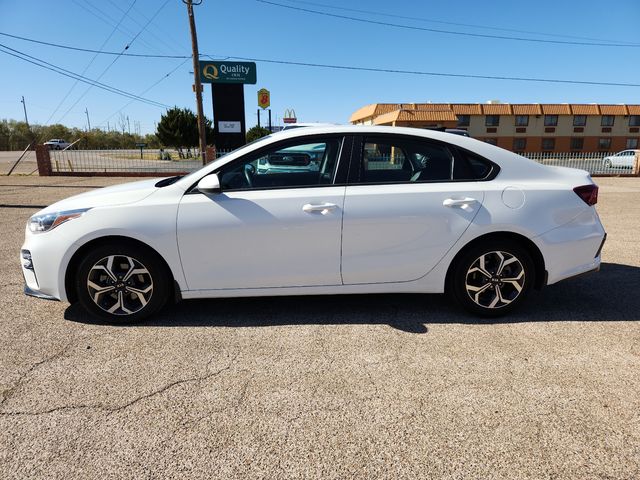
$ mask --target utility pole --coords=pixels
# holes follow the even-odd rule
[[[128,114],[126,118],[127,122],[129,136],[131,134],[130,125],[130,120]]]
[[[91,131],[91,126],[88,112],[88,108],[86,106],[85,111],[87,119],[88,127],[88,131]]]
[[[28,128],[29,128],[29,124],[27,116],[27,114],[26,105],[25,100],[23,95],[22,98],[21,102],[23,105],[25,119],[25,123],[26,123]]]
[[[194,0],[182,0],[187,6],[190,27],[192,46],[192,55],[194,76],[194,80],[197,108],[200,153],[203,165],[206,165],[206,136],[202,97],[202,85],[200,80],[199,63],[199,55],[195,19],[193,10]],[[194,5],[200,5],[203,0],[198,0]]]

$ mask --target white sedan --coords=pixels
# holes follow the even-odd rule
[[[640,150],[625,150],[609,156],[603,158],[603,166],[606,168],[633,168],[635,161],[636,155],[640,154]]]
[[[49,149],[56,150],[63,150],[69,147],[70,143],[62,139],[51,139],[46,142],[43,144],[49,147]]]
[[[169,301],[194,298],[406,292],[411,293],[448,293],[469,311],[484,316],[507,314],[523,302],[530,290],[599,268],[605,233],[595,209],[598,189],[586,171],[541,165],[525,158],[471,138],[433,131],[390,127],[341,126],[297,129],[268,136],[237,150],[187,176],[142,181],[92,191],[55,203],[29,218],[21,258],[26,294],[81,304],[93,314],[114,321],[136,321],[159,311]],[[289,151],[318,153],[319,143],[323,146],[318,170],[288,170],[267,175],[256,174],[261,161]]]

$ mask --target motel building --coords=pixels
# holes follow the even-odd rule
[[[418,103],[400,104],[380,103],[364,106],[352,114],[350,120],[351,124],[398,126],[418,128],[441,129],[451,128],[466,130],[471,137],[519,153],[542,152],[615,152],[627,149],[638,149],[640,136],[640,105],[610,104],[512,104],[493,101],[483,104],[458,104]]]

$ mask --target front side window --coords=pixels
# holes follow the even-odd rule
[[[558,115],[545,115],[544,118],[544,126],[557,126],[558,120]]]
[[[613,126],[614,124],[615,117],[612,115],[603,115],[601,119],[601,126]]]
[[[307,138],[303,143],[289,143],[283,146],[276,146],[256,154],[250,154],[237,161],[223,167],[218,173],[222,190],[239,190],[306,187],[329,185],[333,183],[335,173],[342,142],[341,138],[311,140]]]
[[[499,126],[500,115],[487,115],[485,119],[485,125],[488,126]]]
[[[586,125],[587,117],[586,115],[574,115],[573,122],[573,126],[584,126]]]
[[[517,115],[515,118],[515,125],[518,126],[528,126],[529,120],[529,116],[527,115]]]

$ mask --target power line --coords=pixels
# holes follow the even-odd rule
[[[137,0],[133,0],[133,1],[122,17],[120,19],[117,25],[113,28],[111,32],[105,40],[100,47],[100,52],[105,47],[108,42],[112,37],[120,25],[126,17],[135,4]],[[46,126],[53,117],[75,88],[80,81],[76,79],[76,80],[50,115],[45,124]],[[96,52],[80,74],[80,75],[84,75],[99,55],[99,52]]]
[[[466,27],[500,31],[538,35],[563,38],[570,38],[582,40],[590,40],[598,42],[619,43],[623,43],[622,41],[589,37],[553,33],[541,32],[483,25],[462,23],[439,20],[421,17],[406,16],[376,11],[356,9],[308,1],[298,0],[294,2],[290,0],[285,0],[292,3],[303,4],[328,8],[332,9],[366,14],[380,16],[423,22]],[[628,43],[624,45],[640,45],[639,44]]]
[[[414,75],[451,77],[460,78],[474,78],[481,79],[522,81],[603,86],[639,87],[640,84],[575,80],[535,78],[531,77],[520,77],[498,76],[471,74],[460,74],[441,72],[414,71],[388,68],[360,67],[331,64],[324,64],[260,58],[229,55],[228,56],[218,55],[231,59],[287,65],[334,69],[386,73],[392,73]],[[119,53],[84,49],[34,40],[29,38],[21,37],[0,32],[0,35],[8,36],[22,40],[38,43],[43,43],[49,46],[74,50],[81,50],[87,52],[98,52],[107,55],[119,55]],[[181,59],[190,59],[191,55],[163,55],[125,54],[121,56],[147,57],[154,58]],[[216,60],[213,56],[206,54],[201,54],[200,56]]]
[[[155,41],[162,43],[166,47],[173,51],[180,51],[175,47],[178,42],[165,31],[163,31],[161,35],[157,34],[149,28],[146,30],[147,34],[148,34],[154,37]],[[136,7],[134,5],[133,10],[134,15],[132,17],[128,18],[138,26],[143,24],[136,19],[139,17],[144,21],[149,20],[147,16]],[[113,0],[108,0],[108,2],[121,12],[124,12],[124,9],[117,3]],[[171,43],[167,41],[169,39],[173,41]],[[153,25],[155,28],[159,28],[157,26]]]
[[[121,53],[121,54],[125,52],[133,43],[145,30],[147,27],[160,12],[167,4],[170,0],[166,0],[157,10],[154,14],[145,24],[131,40],[126,44]],[[93,85],[90,85],[83,93],[68,109],[59,119],[58,122],[59,124],[66,116],[80,101],[91,89]],[[116,62],[122,55],[117,55],[113,60],[101,73],[96,80],[100,80],[106,73]]]
[[[27,62],[57,73],[64,76],[75,79],[79,79],[81,82],[89,84],[101,89],[142,102],[154,106],[162,108],[170,108],[170,106],[159,102],[138,96],[111,86],[83,76],[71,71],[62,68],[40,59],[14,49],[0,43],[0,52],[20,59]]]
[[[278,64],[345,70],[385,73],[391,73],[412,75],[463,78],[530,82],[585,85],[608,86],[631,87],[640,87],[640,84],[626,83],[586,81],[577,80],[551,79],[528,77],[495,76],[489,75],[467,74],[462,74],[439,72],[418,71],[384,68],[362,67],[301,62],[278,60],[249,57],[230,56],[227,58],[249,61]]]
[[[140,54],[98,50],[78,47],[67,45],[43,41],[16,35],[11,34],[4,32],[0,32],[0,35],[24,41],[47,46],[81,52],[115,56],[135,57],[144,58],[174,58],[176,59],[191,58],[191,55],[173,55],[151,54]]]
[[[116,26],[116,21],[108,14],[87,0],[77,1],[79,0],[73,0],[75,4],[79,6],[101,21],[112,27]],[[121,25],[115,28],[127,37],[131,37],[135,33],[133,31]],[[144,47],[153,49],[155,46],[143,40],[140,41],[146,46]]]
[[[639,48],[640,44],[603,43],[539,39],[533,38],[485,34],[447,30],[438,29],[372,20],[326,12],[300,7],[292,6],[266,0],[256,0],[257,2],[273,6],[319,15],[375,25],[384,26],[416,31],[420,31],[469,37],[494,39],[537,43],[588,46],[613,47],[620,47]]]
[[[167,78],[171,75],[186,63],[186,62],[190,60],[190,56],[184,60],[172,70],[141,92],[138,94],[141,96],[145,94],[149,91]],[[106,121],[110,120],[114,116],[119,113],[130,105],[135,100],[130,100],[129,102],[106,118],[98,125],[102,127]]]

